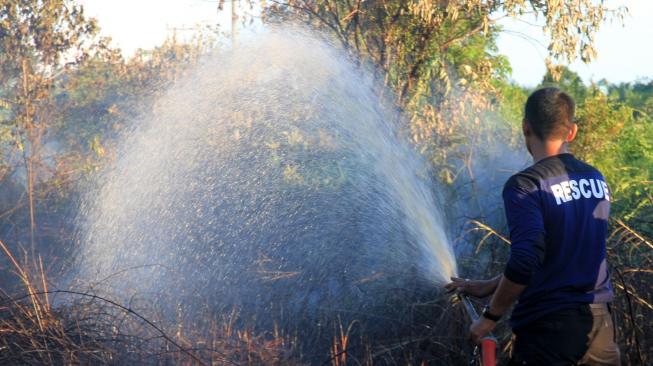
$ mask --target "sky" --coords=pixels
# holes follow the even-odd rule
[[[88,15],[98,19],[103,35],[112,37],[115,46],[122,48],[124,55],[129,55],[139,48],[151,48],[163,42],[173,29],[177,28],[177,36],[181,38],[192,35],[194,27],[205,25],[219,25],[222,31],[228,32],[231,28],[230,9],[230,1],[226,1],[225,8],[220,14],[217,10],[218,0],[79,0]],[[596,46],[598,50],[598,58],[588,66],[579,61],[572,64],[570,68],[580,74],[585,82],[596,81],[604,78],[612,82],[627,82],[639,79],[653,78],[653,49],[650,45],[653,39],[653,1],[647,0],[607,1],[610,7],[626,6],[630,11],[623,26],[617,22],[605,23],[596,35]],[[547,42],[540,27],[514,20],[505,20],[501,22],[506,31],[500,35],[498,41],[499,53],[508,56],[513,70],[512,79],[520,84],[527,86],[537,86],[545,72],[544,60],[547,54],[546,47]],[[242,3],[237,8],[238,13],[253,12]]]
[[[585,82],[600,80],[604,78],[611,82],[628,82],[644,78],[653,79],[653,47],[649,46],[653,43],[653,0],[631,0],[629,1],[607,1],[608,7],[615,8],[622,5],[628,7],[629,13],[625,18],[623,25],[617,21],[604,23],[597,34],[595,46],[598,52],[598,58],[590,64],[585,64],[579,60],[568,66],[580,75]],[[499,53],[508,56],[513,70],[513,79],[519,83],[528,86],[536,86],[541,80],[545,72],[545,66],[544,61],[547,55],[546,45],[547,41],[540,27],[513,20],[509,20],[501,23],[504,27],[505,32],[500,35],[498,41]]]

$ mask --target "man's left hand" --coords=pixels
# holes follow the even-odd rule
[[[476,344],[480,343],[482,338],[486,336],[493,331],[497,324],[493,321],[482,316],[475,320],[470,327],[470,333],[472,341]]]

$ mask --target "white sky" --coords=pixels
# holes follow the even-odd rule
[[[125,54],[129,55],[138,48],[150,48],[161,43],[174,28],[192,28],[198,25],[219,25],[222,30],[228,32],[230,28],[230,0],[225,1],[225,10],[219,14],[217,10],[218,0],[79,0],[84,6],[87,14],[98,19],[103,34],[112,37],[115,45],[121,48]],[[625,5],[631,10],[624,27],[616,23],[603,25],[596,38],[596,43],[599,58],[588,66],[578,61],[571,65],[572,69],[580,74],[585,81],[607,79],[612,82],[632,81],[641,78],[653,78],[653,1],[647,0],[608,1],[609,6]],[[520,22],[510,20],[502,22],[507,32],[503,33],[498,40],[499,52],[508,56],[513,69],[513,79],[522,85],[533,86],[539,83],[545,71],[544,60],[546,56],[546,41],[540,28]],[[243,3],[237,7],[240,14],[251,11]],[[178,37],[192,34],[192,31],[178,30]]]
[[[604,23],[597,34],[595,44],[598,51],[598,58],[590,64],[585,64],[578,60],[570,65],[571,69],[579,74],[587,83],[591,80],[597,81],[604,78],[611,82],[624,82],[633,81],[639,78],[653,78],[653,9],[653,0],[624,0],[622,1],[607,1],[612,9],[625,4],[629,11],[622,26],[618,21]],[[518,21],[510,20],[502,23],[506,32],[502,33],[498,40],[499,52],[508,56],[513,69],[513,79],[522,85],[535,86],[540,82],[545,71],[544,61],[547,54],[546,46],[547,42],[541,28]]]

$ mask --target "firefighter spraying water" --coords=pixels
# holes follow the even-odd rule
[[[620,365],[620,353],[615,341],[610,308],[613,292],[606,261],[606,242],[611,193],[601,173],[591,166],[577,159],[568,152],[567,146],[575,137],[579,127],[574,122],[574,102],[569,95],[556,88],[542,88],[531,94],[526,103],[523,129],[526,145],[534,161],[534,165],[512,176],[505,185],[503,195],[511,242],[510,255],[503,274],[489,280],[472,281],[453,278],[446,288],[459,292],[473,321],[470,330],[472,340],[476,343],[483,343],[517,300],[510,319],[515,338],[510,365]],[[480,317],[474,318],[474,310],[465,295],[481,297],[492,295],[490,302]]]

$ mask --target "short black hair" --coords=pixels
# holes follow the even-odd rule
[[[571,96],[557,88],[553,87],[546,87],[534,91],[528,98],[525,107],[525,119],[532,131],[540,140],[544,141],[551,138],[562,138],[569,130],[574,122],[575,104]]]

